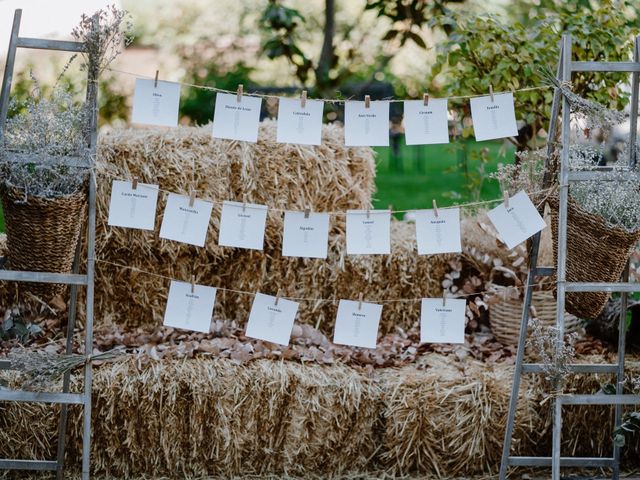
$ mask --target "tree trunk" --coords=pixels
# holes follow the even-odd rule
[[[334,49],[335,23],[335,0],[325,0],[325,14],[324,35],[322,48],[316,70],[316,84],[319,91],[323,92],[330,82],[329,76],[329,72],[333,65],[335,56]]]

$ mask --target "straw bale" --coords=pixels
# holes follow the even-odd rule
[[[383,373],[384,391],[389,395],[386,399],[384,440],[385,452],[380,456],[387,470],[403,475],[416,471],[446,477],[495,472],[500,460],[502,441],[507,418],[510,391],[511,369],[504,365],[491,366],[474,361],[456,362],[454,358],[431,354],[424,359],[426,370],[419,370],[414,367],[406,367],[397,372],[391,371]],[[531,449],[532,443],[528,437],[540,422],[535,410],[530,389],[525,380],[523,387],[524,399],[520,402],[518,412],[518,424],[514,434],[514,443],[518,452],[526,446]]]

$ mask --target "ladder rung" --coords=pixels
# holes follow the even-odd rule
[[[49,470],[57,470],[57,461],[39,460],[28,460],[0,459],[0,470],[38,470],[42,471]]]
[[[553,267],[537,267],[536,266],[534,275],[537,276],[550,276],[555,274],[555,268]]]
[[[84,52],[85,50],[84,44],[80,42],[43,39],[28,38],[24,37],[19,37],[16,43],[17,47],[35,49],[52,50],[78,52]]]
[[[565,286],[567,292],[640,292],[640,283],[631,283],[615,282],[611,283],[607,282],[566,282]]]
[[[629,394],[615,395],[599,394],[593,395],[575,394],[559,395],[557,398],[563,405],[640,405],[640,395],[633,395]]]
[[[0,401],[28,402],[45,403],[70,404],[84,404],[84,394],[80,393],[46,392],[41,392],[21,391],[5,389],[0,389]]]
[[[576,364],[567,366],[569,370],[574,373],[616,373],[618,368],[618,364]],[[542,373],[543,371],[542,366],[544,365],[537,363],[526,363],[522,365],[522,371],[525,373]]]
[[[640,72],[640,63],[634,62],[608,62],[586,61],[572,61],[570,68],[572,72]]]
[[[599,180],[597,181],[619,181],[623,179],[635,178],[640,179],[640,175],[638,172],[630,171],[613,171],[608,168],[608,169],[585,171],[576,171],[568,172],[568,180],[574,182]]]
[[[595,467],[605,467],[614,465],[614,458],[586,457],[560,457],[560,465],[568,467],[584,467],[588,466]],[[552,466],[552,457],[538,457],[516,456],[511,456],[507,459],[510,466]]]
[[[10,270],[0,270],[0,280],[26,282],[53,283],[75,285],[87,285],[87,276],[84,274],[68,274],[48,272],[16,271]]]

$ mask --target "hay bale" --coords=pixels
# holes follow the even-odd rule
[[[496,472],[499,466],[502,444],[508,411],[512,368],[504,365],[491,366],[474,361],[456,362],[453,357],[430,354],[422,358],[427,370],[419,370],[412,366],[383,373],[383,391],[387,393],[384,415],[385,421],[384,443],[385,449],[381,459],[387,471],[400,475],[417,472],[446,477]],[[525,398],[520,403],[518,411],[518,424],[513,436],[517,452],[533,445],[529,436],[541,422],[536,413],[532,392],[525,382],[524,386]]]

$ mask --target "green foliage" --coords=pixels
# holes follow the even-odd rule
[[[30,338],[35,337],[42,333],[42,330],[39,325],[27,322],[21,314],[15,311],[11,311],[0,325],[0,340],[5,341],[15,339],[24,345]]]
[[[563,31],[571,33],[574,40],[573,58],[577,60],[606,60],[615,61],[628,60],[632,47],[632,36],[638,29],[629,27],[623,10],[614,8],[613,1],[605,1],[593,8],[591,2],[581,7],[565,2],[555,5],[553,11],[540,8],[534,11],[525,24],[518,21],[509,22],[492,15],[476,16],[450,13],[431,19],[430,25],[435,28],[449,29],[450,33],[447,39],[438,46],[439,53],[432,71],[431,84],[438,85],[437,76],[445,85],[443,94],[463,92],[479,94],[488,92],[491,84],[495,91],[509,91],[539,84],[540,80],[537,71],[540,67],[555,68],[558,58],[558,42]],[[526,126],[518,140],[518,149],[526,149],[541,128],[546,128],[549,119],[552,94],[550,90],[519,92],[517,98],[517,113]],[[628,95],[618,90],[617,85],[624,77],[607,73],[582,73],[572,78],[575,93],[619,110],[628,102]]]

